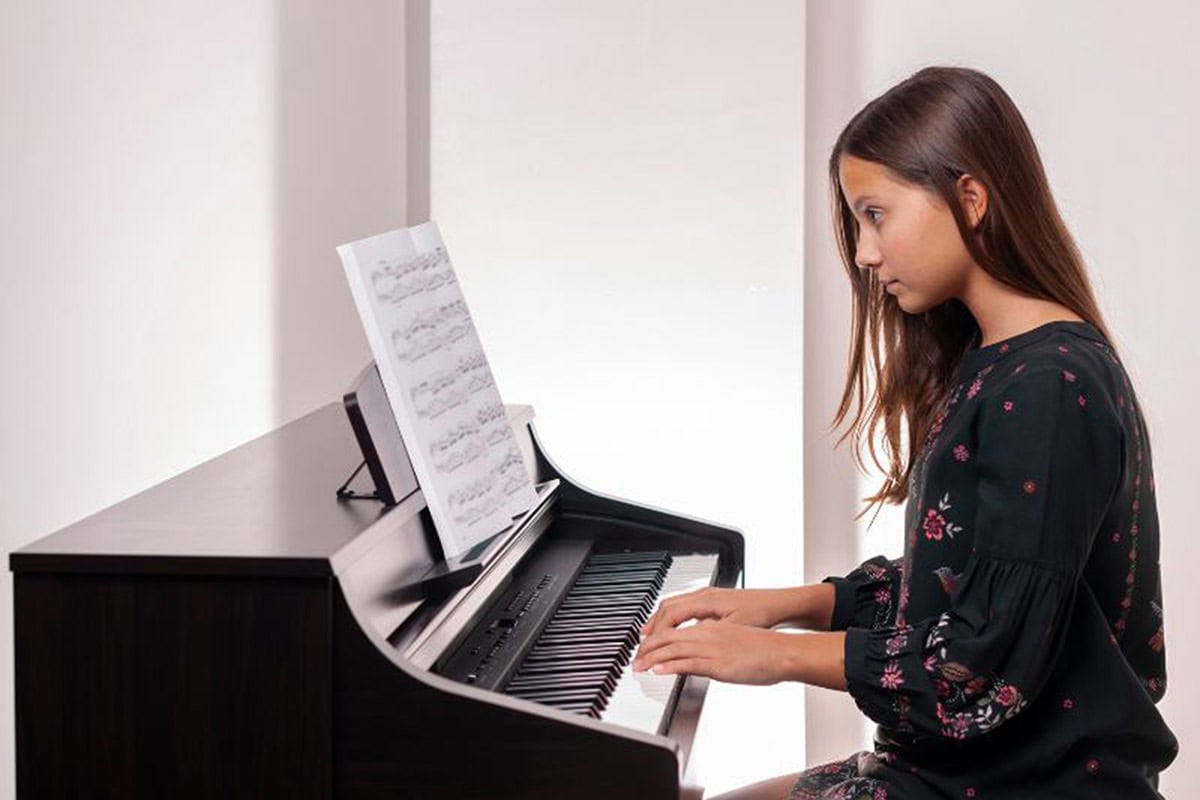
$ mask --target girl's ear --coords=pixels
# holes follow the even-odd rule
[[[972,228],[977,228],[985,216],[988,206],[988,195],[986,187],[970,173],[964,173],[957,179],[956,186],[960,201],[969,223]]]

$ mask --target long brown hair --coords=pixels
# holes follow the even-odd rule
[[[913,464],[932,424],[932,417],[955,377],[964,354],[981,343],[981,330],[966,306],[957,297],[919,314],[906,314],[880,286],[875,271],[856,266],[857,225],[838,180],[840,157],[849,155],[883,165],[897,177],[941,198],[951,211],[970,257],[992,277],[1029,295],[1062,303],[1112,341],[1094,296],[1081,255],[1056,206],[1034,140],[1020,112],[1005,91],[989,76],[969,68],[931,67],[920,70],[866,105],[848,122],[835,143],[829,161],[835,236],[852,288],[853,302],[850,359],[845,389],[832,428],[844,421],[854,397],[858,403],[855,417],[834,448],[853,432],[855,461],[865,470],[862,447],[864,437],[875,465],[887,475],[879,491],[867,497],[859,518],[875,504],[904,502]],[[982,182],[990,199],[983,219],[973,231],[960,203],[955,181],[966,172]],[[882,424],[888,463],[885,469],[875,450],[875,430]],[[907,453],[901,453],[901,418],[907,420]],[[868,360],[875,387],[867,397]]]

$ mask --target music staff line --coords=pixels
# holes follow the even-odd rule
[[[446,411],[467,401],[474,394],[494,386],[494,380],[482,351],[460,358],[455,368],[436,372],[412,388],[410,394],[417,416],[429,419],[435,419]]]
[[[370,281],[375,297],[378,301],[395,305],[412,296],[458,283],[445,249],[440,247],[428,253],[421,254],[409,260],[395,263],[384,260],[379,261],[377,267],[370,272]]]

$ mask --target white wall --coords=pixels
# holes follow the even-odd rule
[[[993,75],[1014,99],[1032,129],[1060,207],[1088,262],[1100,301],[1142,403],[1150,429],[1161,530],[1169,690],[1159,708],[1181,741],[1181,755],[1163,775],[1160,788],[1165,797],[1187,796],[1200,779],[1200,766],[1190,752],[1200,730],[1200,699],[1189,686],[1200,669],[1200,647],[1190,615],[1200,604],[1200,586],[1191,575],[1189,552],[1196,524],[1192,495],[1200,433],[1195,424],[1196,367],[1200,366],[1200,341],[1191,330],[1200,275],[1194,267],[1192,188],[1200,183],[1196,144],[1200,139],[1200,116],[1194,79],[1200,68],[1194,33],[1200,26],[1200,6],[1185,0],[1163,0],[1134,4],[1095,0],[1048,3],[1025,0],[989,4],[918,0],[810,0],[808,7],[808,198],[806,270],[823,275],[836,268],[826,213],[811,200],[836,134],[855,109],[924,65],[939,63],[973,66]],[[844,741],[848,724],[859,712],[843,705],[809,719],[809,734],[824,728],[834,734],[809,752],[813,763],[869,743]],[[876,531],[861,539],[857,556],[902,548],[899,526],[889,530],[881,518]],[[844,286],[826,285],[820,294],[809,283],[807,314],[824,305],[841,308],[849,301]],[[806,368],[805,398],[831,397],[829,383],[842,380],[835,358],[816,384]],[[842,503],[842,494],[808,493],[809,513],[839,514],[826,504],[829,496]],[[810,448],[828,447],[806,427]],[[833,542],[824,549],[850,554]],[[876,485],[861,484],[860,495]]]
[[[3,455],[0,459],[0,551],[6,553],[337,397],[369,356],[333,247],[404,222],[404,9],[386,0],[359,0],[329,8],[315,0],[180,2],[58,0],[0,5],[0,358]],[[0,784],[0,797],[13,794],[12,584],[6,561],[0,577]]]
[[[804,19],[802,5],[784,0],[756,3],[754,14],[720,0],[645,3],[434,2],[432,6],[432,215],[442,229],[506,401],[532,403],[549,450],[568,474],[601,491],[741,527],[747,536],[747,578],[757,585],[794,583],[801,570],[801,218]],[[712,687],[697,744],[700,778],[710,792],[797,767],[804,761],[800,687]]]

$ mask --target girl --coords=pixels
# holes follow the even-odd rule
[[[726,798],[920,800],[928,798],[1158,798],[1158,773],[1175,759],[1178,743],[1155,707],[1166,687],[1158,529],[1151,450],[1142,410],[1098,308],[1081,258],[1053,200],[1035,144],[1018,109],[999,85],[978,70],[927,67],[874,100],[851,119],[837,140],[829,162],[839,246],[853,289],[852,361],[835,426],[845,418],[853,393],[860,397],[853,428],[857,445],[882,423],[889,458],[885,482],[869,503],[907,501],[904,557],[890,561],[880,556],[813,586],[773,590],[706,589],[667,600],[646,624],[634,667],[759,685],[792,679],[846,692],[877,725],[872,751],[744,788]],[[874,387],[866,419],[862,404],[869,352]],[[779,624],[831,632],[796,635],[770,630]],[[900,456],[901,416],[907,421],[907,456]]]

